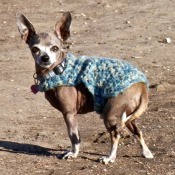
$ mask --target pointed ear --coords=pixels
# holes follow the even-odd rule
[[[70,37],[70,27],[72,19],[71,14],[70,12],[65,12],[56,24],[55,27],[55,32],[56,36],[64,42],[65,41]]]
[[[36,35],[36,32],[34,27],[33,26],[26,17],[22,14],[18,13],[16,16],[16,21],[19,32],[21,34],[21,38],[28,44],[29,41],[32,36]]]

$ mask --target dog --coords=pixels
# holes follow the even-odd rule
[[[104,58],[81,56],[77,58],[63,49],[63,45],[70,36],[70,27],[72,19],[70,12],[64,12],[61,17],[56,23],[54,33],[37,33],[34,27],[24,15],[19,13],[16,16],[16,23],[21,37],[29,47],[35,62],[36,73],[34,75],[35,84],[31,88],[35,94],[39,91],[44,92],[46,98],[52,106],[62,112],[67,128],[69,137],[72,145],[71,150],[66,152],[62,157],[64,159],[75,158],[78,156],[81,141],[78,127],[78,123],[76,114],[83,114],[94,111],[98,112],[102,117],[106,128],[110,134],[111,140],[111,148],[109,156],[104,156],[99,158],[99,162],[106,164],[114,162],[116,159],[118,144],[125,128],[128,128],[137,138],[141,146],[143,156],[147,158],[153,158],[153,155],[145,143],[141,130],[137,126],[136,121],[147,108],[148,104],[148,82],[144,74],[127,62],[120,60]]]

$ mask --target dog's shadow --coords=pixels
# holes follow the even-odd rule
[[[21,143],[14,142],[10,141],[4,141],[0,140],[0,152],[7,152],[11,153],[32,155],[41,156],[53,156],[59,158],[57,159],[62,159],[63,156],[66,151],[69,151],[66,149],[53,149],[40,146],[36,145]],[[97,156],[106,156],[108,155],[104,155],[96,153],[83,151],[83,154],[85,154],[85,156],[81,155],[80,158],[83,159],[89,160],[94,162],[98,162],[100,160],[95,158],[90,158],[89,155]],[[141,157],[139,156],[130,156],[126,155],[122,157],[125,157],[127,158],[132,157]]]
[[[18,153],[30,155],[45,156],[57,156],[59,159],[59,156],[57,155],[62,154],[60,153],[67,150],[59,149],[52,149],[43,147],[36,145],[21,143],[14,142],[8,141],[2,141],[1,139],[0,144],[0,151],[8,152],[13,153]]]
[[[0,152],[7,152],[12,153],[32,155],[41,156],[55,156],[59,159],[62,159],[64,152],[69,151],[66,149],[53,149],[40,146],[31,144],[20,143],[9,141],[4,141],[0,140]],[[87,159],[96,162],[97,160],[92,159],[87,156],[80,156],[80,158],[85,159]],[[103,156],[101,154],[89,152],[83,152],[84,154],[91,155],[99,155]]]

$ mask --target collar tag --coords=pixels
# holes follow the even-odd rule
[[[53,69],[54,73],[57,75],[62,74],[64,71],[66,67],[65,64],[65,60],[62,62],[57,66]]]

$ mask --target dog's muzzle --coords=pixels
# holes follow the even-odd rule
[[[46,54],[42,56],[41,55],[41,60],[43,63],[47,63],[49,60],[50,59],[48,55]]]

